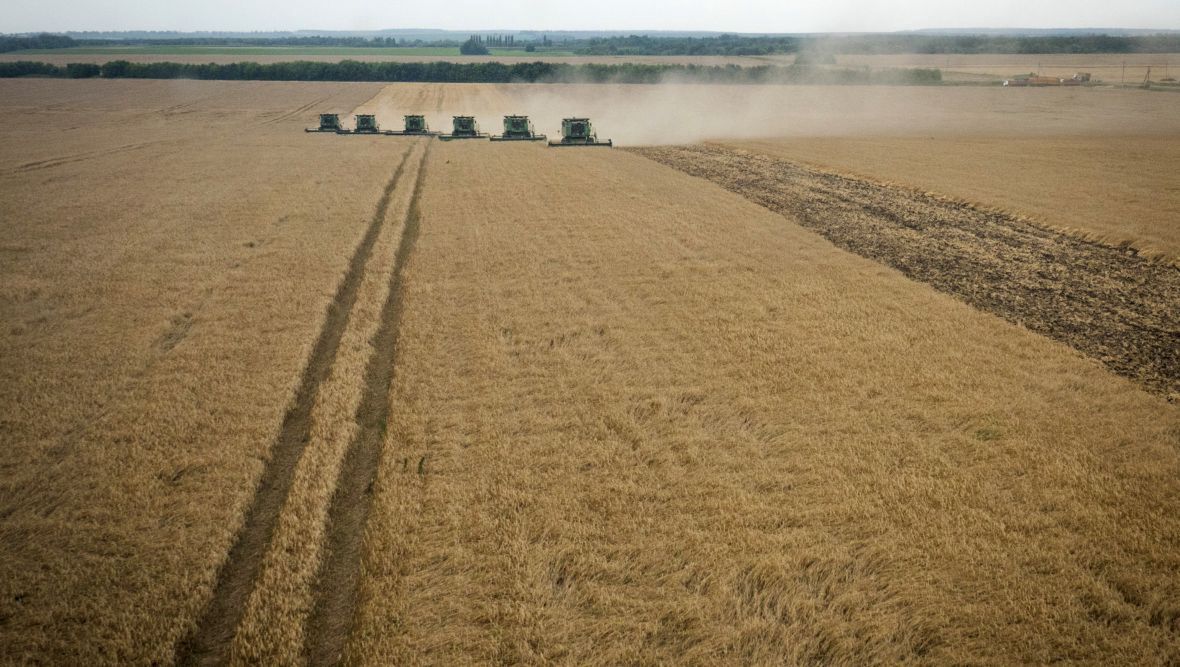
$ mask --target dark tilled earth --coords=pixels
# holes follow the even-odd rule
[[[819,171],[785,160],[713,145],[636,148],[634,152],[697,177],[705,178],[818,232],[838,246],[887,265],[977,307],[1069,345],[1174,402],[1180,399],[1180,267],[1142,258],[1130,250],[1103,245],[1036,226],[1012,216],[914,191]]]

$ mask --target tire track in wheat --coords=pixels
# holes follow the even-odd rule
[[[394,377],[403,304],[405,267],[415,245],[420,229],[419,199],[426,172],[430,143],[420,165],[396,257],[396,262],[387,299],[382,310],[381,325],[373,342],[374,350],[365,373],[365,390],[357,415],[360,430],[348,449],[328,516],[327,551],[318,576],[315,603],[309,622],[307,648],[309,663],[315,665],[340,663],[354,619],[362,557],[363,535],[372,503],[372,486],[380,458],[390,407],[389,395]]]
[[[386,215],[391,197],[404,170],[409,154],[408,149],[385,188],[369,225],[327,310],[325,320],[304,370],[293,401],[286,414],[243,524],[216,581],[212,598],[193,633],[178,643],[176,661],[180,665],[221,664],[227,662],[228,652],[290,488],[296,467],[306,445],[311,424],[310,415],[320,385],[332,366],[352,309],[356,301],[360,280]]]
[[[388,297],[416,177],[428,141],[415,141],[407,169],[392,199],[386,219],[360,283],[359,294],[330,373],[321,384],[312,413],[308,443],[299,463],[252,593],[238,627],[230,653],[230,664],[285,664],[304,654],[308,617],[313,605],[315,579],[324,555],[328,514],[347,450],[360,431],[357,414],[366,389],[364,379]]]

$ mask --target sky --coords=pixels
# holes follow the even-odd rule
[[[186,2],[151,0],[0,0],[0,32],[111,30],[243,31],[258,30],[371,30],[391,28],[434,28],[460,30],[700,30],[742,32],[816,32],[891,31],[930,28],[1180,28],[1180,0],[898,0],[880,1],[858,0],[739,0],[690,2],[661,0],[455,0],[434,1],[310,0],[202,0]]]

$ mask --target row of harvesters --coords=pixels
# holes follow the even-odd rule
[[[533,124],[526,115],[509,115],[504,117],[504,134],[491,136],[481,132],[474,116],[454,116],[452,132],[447,134],[430,130],[423,115],[404,115],[404,130],[380,130],[375,114],[356,114],[354,129],[348,130],[341,125],[338,114],[320,114],[319,126],[305,131],[353,135],[436,136],[445,141],[461,139],[487,138],[493,141],[546,141],[547,135],[535,133]],[[548,146],[613,146],[612,140],[599,141],[589,118],[564,118],[562,122],[560,141],[550,141]]]

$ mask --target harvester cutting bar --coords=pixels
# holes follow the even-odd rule
[[[564,141],[550,142],[547,144],[551,147],[573,147],[588,146],[611,147],[613,146],[613,141],[609,139],[605,141]]]
[[[490,137],[491,141],[541,141],[546,140],[546,136],[535,133],[533,125],[527,116],[510,115],[504,117],[504,134]]]
[[[589,119],[585,118],[565,118],[562,122],[562,139],[557,142],[549,142],[549,146],[553,147],[574,146],[596,146],[613,147],[613,140],[598,141],[596,134]]]

